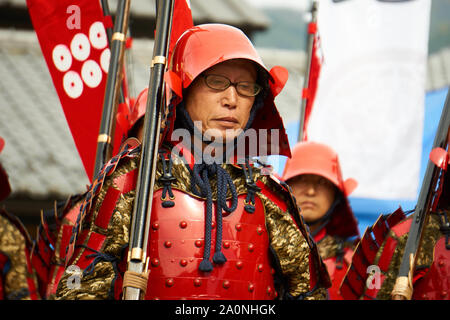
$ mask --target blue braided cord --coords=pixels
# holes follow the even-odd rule
[[[113,262],[119,260],[114,256],[106,253],[102,253],[97,251],[94,253],[86,256],[86,258],[88,258],[95,257],[93,261],[89,264],[83,272],[84,276],[93,274],[94,269],[96,264],[103,261],[109,262]],[[94,251],[93,249],[89,248],[90,249]]]
[[[206,198],[205,239],[205,246],[203,258],[199,268],[202,271],[211,271],[213,267],[209,260],[211,251],[212,210],[212,192],[209,179],[209,175],[217,174],[217,209],[216,214],[217,226],[215,252],[212,260],[217,264],[222,264],[226,262],[226,258],[221,251],[222,244],[223,220],[222,210],[231,213],[237,208],[237,191],[228,172],[216,163],[208,164],[202,163],[200,164],[194,164],[191,183],[191,190],[195,193]],[[227,206],[226,200],[227,190],[230,190],[232,197],[232,202],[230,207]]]

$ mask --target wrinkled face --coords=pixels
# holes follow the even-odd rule
[[[301,175],[288,180],[288,183],[291,188],[296,199],[297,203],[301,210],[301,213],[306,222],[312,222],[324,216],[334,201],[336,194],[336,188],[332,182],[322,176],[310,174],[304,174],[306,175]]]
[[[207,86],[204,77],[198,76],[190,86],[185,101],[185,107],[191,118],[194,123],[197,121],[201,122],[203,135],[207,131],[216,137],[220,135],[223,139],[223,141],[232,139],[239,134],[239,129],[244,129],[248,121],[255,97],[244,96],[238,93],[235,86],[231,85],[226,90],[219,90],[213,89]],[[207,75],[211,74],[224,76],[234,83],[246,81],[247,82],[256,82],[257,76],[256,67],[249,61],[241,59],[236,59],[223,62],[210,68],[202,74]]]

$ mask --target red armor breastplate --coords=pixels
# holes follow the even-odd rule
[[[349,248],[344,248],[345,252],[343,257],[343,261],[339,263],[339,267],[338,268],[337,257],[331,257],[323,260],[326,266],[331,279],[332,285],[328,290],[329,298],[331,300],[345,300],[340,293],[339,288],[346,273],[351,260],[353,254],[353,250]]]
[[[353,252],[351,248],[343,246],[343,253],[334,253],[334,256],[329,256],[329,254],[325,254],[329,258],[323,258],[323,261],[327,268],[328,273],[330,277],[331,282],[331,286],[328,290],[329,300],[343,300],[343,297],[341,296],[339,288],[343,279],[346,274],[347,270],[352,258]],[[328,236],[326,228],[322,228],[314,237],[314,239],[319,246],[321,245],[321,241]],[[339,257],[340,261],[337,261]],[[330,237],[334,238],[333,236]]]
[[[413,297],[414,300],[450,300],[450,250],[446,249],[445,244],[445,236],[439,239],[435,245],[434,252],[433,262],[430,268],[423,278],[417,281],[414,286]]]
[[[154,196],[148,252],[150,259],[149,267],[150,271],[146,299],[259,299],[275,299],[276,293],[273,282],[273,270],[270,265],[269,254],[269,240],[265,224],[265,213],[262,201],[256,195],[255,212],[250,214],[244,210],[245,195],[239,195],[237,209],[230,214],[223,212],[222,251],[228,261],[221,265],[214,264],[214,269],[210,272],[199,271],[199,265],[203,258],[204,249],[205,219],[205,212],[206,202],[178,190],[174,189],[175,201],[175,206],[170,208],[163,208],[161,204],[161,190],[155,192]],[[211,256],[214,252],[215,238],[215,219],[213,214],[213,222],[211,250]]]

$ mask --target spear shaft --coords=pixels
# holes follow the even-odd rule
[[[151,216],[152,204],[158,152],[161,114],[161,107],[164,101],[164,82],[163,78],[166,66],[173,11],[174,0],[159,0],[157,4],[156,30],[150,79],[148,89],[148,97],[144,122],[144,130],[136,191],[136,196],[133,209],[132,222],[130,233],[130,237],[127,270],[124,277],[124,300],[140,300],[147,285],[146,279],[148,264],[147,249],[148,233]]]
[[[97,141],[97,147],[94,171],[94,178],[98,174],[107,160],[111,158],[113,146],[113,140],[115,129],[115,116],[117,112],[117,108],[121,91],[124,48],[124,44],[126,40],[126,34],[128,26],[128,22],[130,5],[130,0],[120,0],[117,7],[115,23],[114,24],[114,31],[111,37],[111,57],[109,65],[107,83],[106,85],[99,133]]]
[[[109,17],[111,16],[109,7],[108,0],[101,0],[101,3],[103,14],[105,17]],[[109,47],[111,47],[111,40],[113,32],[113,31],[111,27],[107,27],[106,30],[108,42]],[[123,103],[125,100],[122,87],[120,90],[119,103]]]

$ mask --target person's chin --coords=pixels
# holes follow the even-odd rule
[[[314,221],[319,218],[320,218],[320,215],[313,211],[308,208],[304,208],[300,207],[301,213],[305,220],[306,221],[311,220],[309,221]]]

